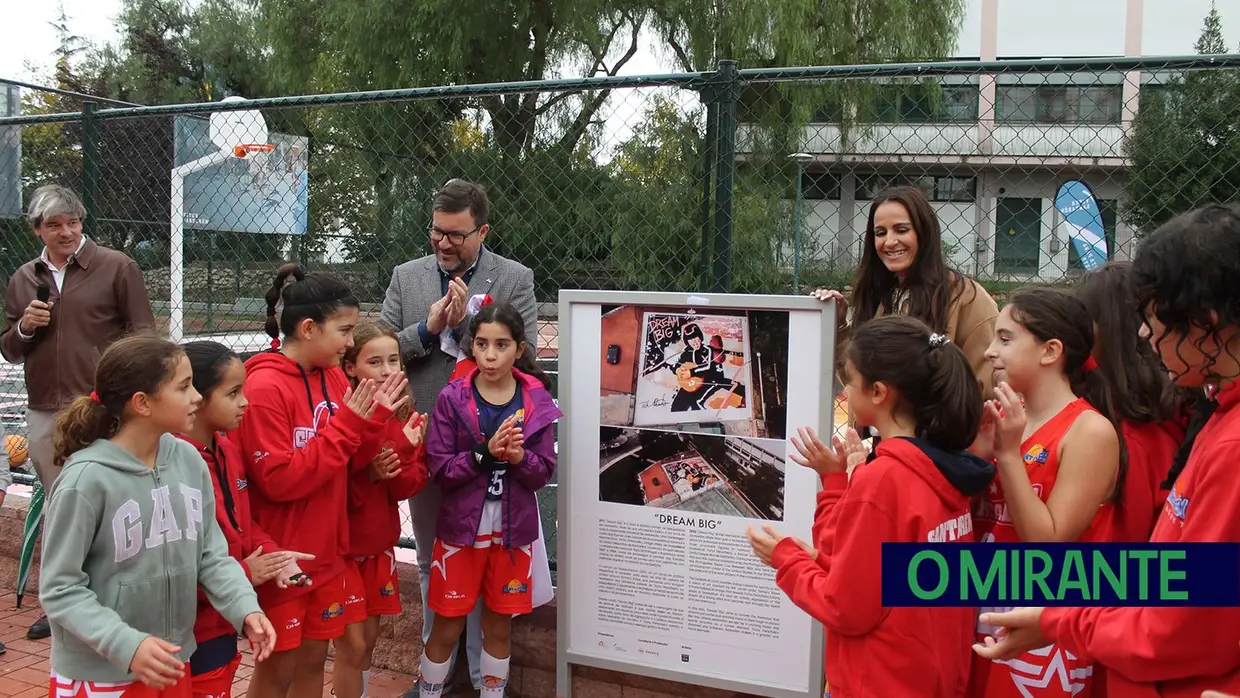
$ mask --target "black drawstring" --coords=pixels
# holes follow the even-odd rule
[[[314,420],[315,404],[313,400],[312,391],[308,376],[304,368],[297,364],[302,377],[309,406],[312,418],[312,423]]]
[[[308,375],[304,368],[299,364],[297,364],[302,377],[312,417],[312,421],[316,421],[314,418],[315,408],[315,404]],[[328,392],[328,388],[325,376],[325,371],[320,371],[320,375],[322,394],[330,416],[334,418],[335,414],[333,404]],[[316,430],[318,425],[315,422],[314,426]]]
[[[328,393],[328,388],[325,376],[325,371],[320,370],[321,386],[326,405],[329,412],[329,416],[334,417],[335,414],[333,404]]]
[[[232,484],[228,478],[225,457],[222,450],[218,449],[215,435],[210,446],[215,463],[216,473],[224,500],[225,509],[229,520],[235,530],[240,533],[242,530],[237,521],[235,513],[236,508],[231,489]]]

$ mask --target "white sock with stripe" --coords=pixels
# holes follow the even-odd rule
[[[362,679],[361,686],[361,698],[368,698],[367,694],[369,682],[370,680],[371,670],[368,669],[361,672]]]
[[[424,654],[421,660],[420,668],[419,693],[419,698],[441,698],[445,682],[449,674],[450,660],[440,663],[431,662]]]
[[[482,676],[481,698],[504,698],[506,688],[508,680],[510,658],[497,659],[483,650],[480,661],[480,669]]]

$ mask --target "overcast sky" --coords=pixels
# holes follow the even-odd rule
[[[1092,0],[1087,4],[1074,0],[1001,0],[999,54],[1010,56],[1111,55],[1122,52],[1123,21],[1116,16],[1123,13],[1127,0]],[[0,76],[29,81],[50,67],[57,39],[51,24],[58,15],[58,0],[0,0],[0,17],[4,17],[6,26],[0,45]],[[1145,0],[1143,51],[1146,55],[1190,54],[1211,0]],[[120,10],[121,0],[62,0],[72,31],[98,45],[118,38],[113,19]],[[671,63],[661,58],[652,41],[643,41],[643,50],[622,70],[622,74],[645,74],[669,71]],[[967,13],[958,47],[958,55],[977,55],[981,0],[967,0]],[[1240,2],[1226,0],[1216,3],[1221,12],[1230,50],[1240,50]],[[1052,19],[1059,32],[1029,32],[1028,27],[1046,18],[1072,14],[1075,32],[1065,32],[1061,21]],[[28,63],[36,67],[33,73],[27,67]]]

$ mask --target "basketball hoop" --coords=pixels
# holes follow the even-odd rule
[[[275,150],[275,144],[264,143],[266,144],[243,144],[235,146],[233,150],[234,155],[239,158],[244,158],[250,154],[269,153]]]

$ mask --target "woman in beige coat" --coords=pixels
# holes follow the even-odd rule
[[[948,267],[942,247],[942,234],[936,214],[921,191],[914,187],[896,187],[880,193],[870,206],[862,257],[849,300],[836,290],[818,289],[812,293],[821,300],[835,299],[838,312],[836,357],[842,357],[853,328],[876,316],[894,313],[910,315],[923,321],[935,332],[945,335],[966,354],[978,378],[984,399],[991,397],[992,371],[984,353],[991,341],[998,312],[996,302],[980,284]],[[842,379],[842,362],[836,361]]]

